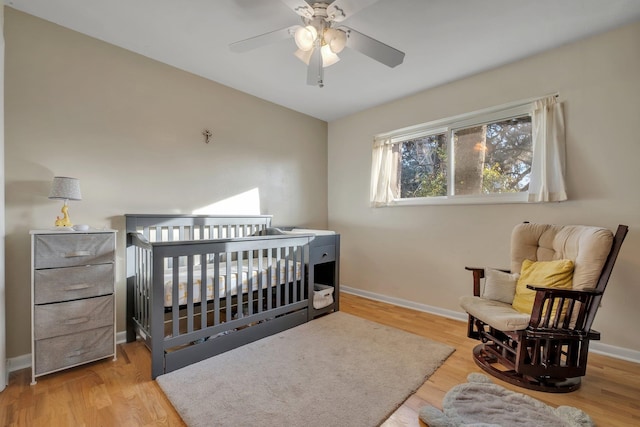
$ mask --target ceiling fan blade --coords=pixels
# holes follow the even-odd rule
[[[392,68],[402,63],[404,59],[405,53],[383,43],[359,32],[348,27],[341,27],[347,34],[348,38],[347,43],[347,47],[351,48],[360,52],[367,56]]]
[[[336,0],[327,7],[327,15],[330,21],[340,22],[350,17],[357,12],[377,2],[379,0]]]
[[[313,8],[309,4],[303,0],[280,0],[284,3],[296,13],[301,16],[306,18],[310,18],[313,16],[314,12]]]
[[[293,37],[296,29],[300,27],[298,24],[290,27],[284,28],[260,35],[236,42],[229,45],[230,50],[237,53],[242,53],[276,42]]]
[[[310,58],[307,71],[307,84],[310,85],[323,87],[323,68],[321,52],[319,46],[315,47]]]

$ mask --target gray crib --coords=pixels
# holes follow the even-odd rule
[[[306,322],[323,313],[339,309],[339,290],[338,285],[339,235],[317,236],[310,234],[279,234],[271,231],[271,216],[143,215],[126,215],[127,249],[127,342],[134,341],[139,335],[150,349],[152,378]],[[332,287],[335,300],[321,309],[313,308],[314,285],[323,284]]]

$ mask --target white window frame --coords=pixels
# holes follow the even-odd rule
[[[453,133],[457,130],[528,115],[532,115],[535,99],[528,100],[486,109],[457,116],[408,127],[377,135],[375,139],[388,139],[390,144],[395,144],[425,136],[445,133],[447,137],[447,152],[453,154]],[[454,195],[411,198],[396,198],[386,206],[439,205],[497,204],[518,203],[528,203],[528,192],[519,192],[517,193],[502,193],[475,195]],[[452,169],[456,166],[450,161],[448,165],[449,169],[447,187],[447,192],[451,192],[453,187],[450,181],[453,177]]]

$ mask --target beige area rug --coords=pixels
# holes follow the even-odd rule
[[[347,314],[337,312],[159,377],[157,381],[188,426],[231,426],[326,427],[330,426],[369,427],[379,425],[409,397],[442,363],[455,349],[422,337]]]
[[[594,423],[588,415],[580,409],[568,406],[553,407],[546,404],[525,394],[515,392],[493,383],[490,378],[483,374],[473,373],[467,376],[468,383],[460,384],[454,387],[445,394],[442,405],[443,411],[429,405],[422,408],[419,415],[420,419],[430,427],[460,427],[465,426],[484,427],[593,427]]]

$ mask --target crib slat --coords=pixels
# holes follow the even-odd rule
[[[214,255],[214,325],[218,325],[220,322],[220,256],[217,252]]]
[[[273,308],[278,308],[281,304],[281,292],[279,284],[280,282],[279,276],[280,272],[280,256],[279,249],[275,248],[270,251],[273,257],[272,262],[272,268],[270,272],[270,276],[272,277],[272,282],[271,284],[273,288],[271,295],[273,301],[274,299],[274,304]],[[273,297],[275,292],[275,298]]]
[[[264,290],[263,273],[263,252],[261,248],[257,252],[257,291],[258,289],[257,298],[257,308],[259,314],[263,311],[263,294]]]
[[[187,333],[193,332],[194,328],[194,286],[193,267],[194,269],[193,256],[191,255],[187,257],[187,323]]]
[[[201,267],[201,271],[200,275],[201,279],[200,289],[201,300],[200,307],[201,325],[201,329],[205,329],[207,326],[208,300],[207,289],[209,278],[207,274],[206,255],[201,253],[200,257]]]
[[[254,310],[253,303],[254,289],[257,289],[253,286],[255,285],[253,277],[253,251],[248,251],[247,255],[248,261],[247,282],[247,300],[248,312],[249,316],[253,315]]]
[[[272,250],[267,250],[268,257],[267,258],[267,266],[266,264],[267,271],[266,275],[267,285],[267,292],[266,296],[267,302],[267,310],[271,310],[273,308],[272,303],[273,298],[272,283],[272,273],[273,263]]]
[[[289,270],[291,265],[290,252],[290,247],[285,247],[284,250],[285,277],[284,281],[285,285],[285,304],[290,304],[290,287],[291,279]]]
[[[305,298],[304,294],[304,290],[306,279],[305,265],[304,261],[305,257],[304,247],[300,246],[298,250],[298,256],[297,258],[299,263],[297,264],[298,272],[296,277],[300,278],[297,283],[299,287],[298,290],[298,300],[302,300]]]
[[[293,284],[292,289],[293,293],[292,297],[294,302],[298,302],[298,279],[297,281],[298,275],[298,266],[297,259],[299,251],[299,247],[292,247],[292,251],[291,256],[293,265],[292,266],[292,272],[293,276],[291,280]]]
[[[225,256],[225,265],[226,269],[225,276],[225,299],[226,303],[225,307],[226,315],[226,321],[232,321],[231,298],[231,268],[232,264],[231,257],[231,253],[226,251]]]
[[[175,337],[179,335],[179,280],[178,257],[173,257],[172,260],[173,267],[172,270],[172,335]]]
[[[237,312],[237,317],[240,318],[244,317],[243,296],[243,284],[244,284],[242,276],[243,276],[243,255],[242,251],[237,251],[237,258],[236,263],[237,269],[236,290]]]
[[[142,294],[140,296],[141,300],[142,314],[142,323],[147,331],[149,331],[150,319],[149,320],[150,301],[151,271],[151,252],[140,249],[142,251],[142,255],[145,260],[146,268],[143,267],[143,281],[141,284],[142,288],[141,290]]]

